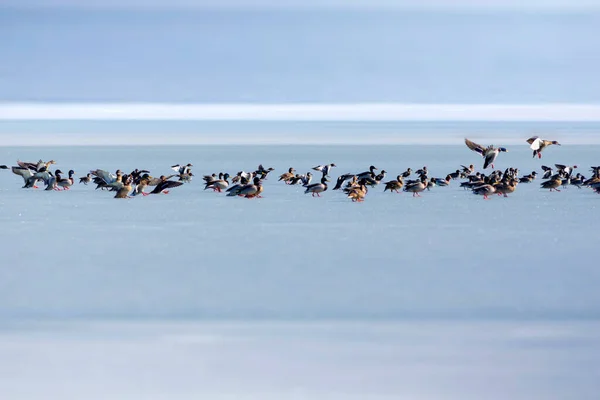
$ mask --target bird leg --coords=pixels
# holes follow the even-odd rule
[[[163,190],[162,193],[165,194],[169,194],[169,190]]]

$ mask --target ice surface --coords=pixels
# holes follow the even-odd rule
[[[365,171],[371,163],[389,172],[390,179],[407,168],[427,165],[434,176],[441,177],[466,163],[481,166],[482,159],[464,146],[226,146],[0,147],[0,164],[20,160],[55,159],[62,170],[74,169],[80,177],[91,169],[146,168],[157,174],[168,173],[170,164],[193,162],[197,179],[167,194],[119,201],[91,186],[75,185],[69,193],[21,189],[21,179],[9,171],[0,171],[0,377],[0,397],[13,400],[64,399],[345,399],[596,399],[599,388],[598,360],[600,356],[598,270],[594,257],[600,197],[588,189],[569,188],[558,194],[539,190],[539,181],[520,185],[512,196],[485,201],[452,183],[449,188],[436,188],[419,198],[372,189],[363,204],[353,204],[340,193],[327,191],[322,198],[313,198],[276,180],[276,175],[293,166],[301,173],[318,164],[336,162],[333,174]],[[265,183],[264,199],[245,200],[203,190],[199,177],[206,172],[253,170],[260,163],[277,169]],[[564,146],[545,150],[543,160],[531,159],[531,151],[525,143],[499,156],[496,167],[518,166],[524,174],[552,163],[577,164],[585,175],[589,165],[597,165],[599,146]]]
[[[596,400],[600,386],[598,360],[600,353],[600,327],[597,322],[431,322],[345,322],[333,321],[294,323],[253,323],[248,321],[232,323],[105,322],[83,323],[19,324],[0,331],[0,397],[11,400],[54,399],[70,400],[139,399],[279,400],[283,399],[382,400],[411,399],[501,400],[560,399]]]
[[[540,190],[539,183],[521,184],[512,196],[485,201],[452,183],[449,188],[436,188],[418,200],[404,194],[382,193],[382,187],[371,190],[364,204],[353,204],[340,193],[328,191],[320,200],[303,194],[302,188],[282,185],[273,174],[265,183],[264,199],[250,200],[233,198],[203,190],[200,179],[164,195],[120,201],[90,186],[76,185],[70,192],[59,193],[20,189],[21,181],[9,171],[0,171],[0,208],[3,267],[0,271],[0,313],[5,316],[210,317],[276,317],[281,318],[447,316],[571,317],[600,315],[600,292],[596,289],[600,273],[594,258],[600,196],[587,189],[569,188],[558,194]],[[128,170],[145,167],[157,174],[169,172],[169,165],[192,161],[195,174],[254,169],[260,163],[281,173],[292,165],[301,173],[318,164],[336,162],[335,174],[365,171],[371,163],[389,172],[390,180],[410,166],[414,169],[427,164],[433,176],[442,177],[464,164],[475,163],[480,167],[483,159],[463,146],[250,146],[0,148],[0,161],[55,159],[62,170],[74,169],[80,176],[95,168]],[[546,149],[543,160],[531,159],[531,151],[526,143],[500,155],[496,167],[518,166],[524,174],[554,162],[581,166],[580,171],[589,176],[589,166],[598,164],[598,146],[565,146]]]

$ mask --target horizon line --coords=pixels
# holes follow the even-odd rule
[[[549,103],[527,104],[423,103],[212,103],[112,103],[108,102],[86,103],[0,102],[0,121],[38,120],[145,120],[149,121],[166,120],[231,121],[484,121],[521,122],[529,121],[547,122],[600,122],[600,103]]]

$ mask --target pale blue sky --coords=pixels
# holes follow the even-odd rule
[[[72,102],[307,103],[401,102],[406,103],[594,103],[600,101],[600,39],[600,15],[596,1],[529,1],[526,11],[515,1],[478,2],[465,0],[393,1],[306,1],[234,0],[193,2],[189,0],[111,0],[82,2],[74,0],[3,0],[0,4],[0,49],[4,58],[0,64],[0,101]],[[412,10],[416,4],[426,4],[426,9]]]

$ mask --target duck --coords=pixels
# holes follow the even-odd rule
[[[223,179],[216,180],[206,184],[204,190],[211,188],[216,192],[222,192],[222,190],[224,190],[228,188],[229,184],[228,179],[229,179],[229,175],[230,174],[226,173],[223,175]]]
[[[122,172],[119,168],[114,175],[106,170],[97,169],[89,172],[96,178],[93,178],[94,183],[96,183],[96,190],[99,188],[103,189],[103,190],[107,188],[111,190],[116,190],[122,186]]]
[[[458,179],[461,175],[462,174],[460,170],[457,169],[456,171],[451,173],[446,176],[448,176],[453,180]]]
[[[362,184],[359,187],[351,189],[348,193],[346,197],[352,200],[352,202],[363,202],[365,197],[367,193],[367,189],[366,185]]]
[[[374,171],[378,169],[374,166],[372,164],[369,168],[369,171],[366,171],[356,175],[357,179],[359,180],[367,178],[372,178],[374,179],[376,175],[375,175]]]
[[[180,175],[189,174],[191,171],[191,167],[193,167],[194,166],[190,163],[183,165],[178,164],[171,166],[171,169]]]
[[[266,169],[264,168],[262,164],[260,164],[255,172],[256,177],[257,176],[259,176],[260,180],[266,180],[269,173],[275,170],[274,168],[270,167]]]
[[[61,178],[58,173],[54,173],[56,174],[57,183],[56,181],[58,187],[60,187],[64,190],[70,190],[70,187],[74,184],[74,180],[73,178],[74,172],[73,170],[69,170],[68,174],[68,178]]]
[[[170,178],[166,176],[161,176],[159,179],[160,181],[156,186],[149,194],[157,194],[161,193],[166,194],[170,193],[168,189],[176,187],[183,185],[183,183],[178,181],[174,181],[168,180]]]
[[[421,179],[423,176],[427,176],[429,172],[427,166],[425,166],[420,169],[419,169],[415,172],[416,174],[421,176]]]
[[[334,186],[333,190],[339,190],[343,185],[346,180],[352,179],[356,176],[355,175],[348,173],[342,175],[337,179],[335,187]]]
[[[556,175],[552,176],[550,180],[541,183],[541,188],[546,189],[550,189],[550,191],[556,191],[560,192],[561,191],[557,188],[562,185],[562,180],[559,174],[554,174]]]
[[[549,179],[553,174],[553,168],[543,165],[541,167],[544,172],[543,176],[542,174],[542,179]]]
[[[484,157],[484,164],[483,169],[487,169],[490,165],[494,169],[494,162],[498,156],[500,152],[508,152],[507,148],[501,147],[496,148],[492,145],[485,147],[465,138],[465,143],[468,148],[480,154]]]
[[[490,195],[495,193],[496,192],[496,188],[492,185],[488,184],[483,184],[472,189],[472,192],[477,195],[482,195],[484,200],[488,200]]]
[[[560,164],[555,164],[555,166],[558,172],[563,174],[567,176],[569,176],[573,173],[574,169],[578,168],[578,165],[568,166]]]
[[[292,167],[291,166],[288,170],[288,172],[284,173],[279,177],[278,181],[283,181],[287,184],[289,184],[289,181],[293,178],[295,177],[295,169]]]
[[[400,193],[399,190],[401,190],[404,185],[403,176],[402,174],[397,176],[396,180],[393,180],[385,183],[385,185],[384,192],[388,190],[390,190],[390,194],[394,190],[396,193]]]
[[[311,172],[307,172],[307,174],[303,176],[302,175],[301,183],[302,181],[302,186],[305,187],[311,184],[312,178],[313,176]]]
[[[506,195],[512,193],[516,190],[517,182],[519,182],[515,179],[511,179],[506,182],[502,182],[498,184],[495,186],[495,190],[498,195],[502,195],[505,197],[509,197]]]
[[[25,168],[31,170],[35,172],[42,172],[49,169],[51,165],[57,164],[56,163],[56,161],[52,160],[45,162],[40,159],[38,162],[23,162],[18,160],[17,163],[19,167]]]
[[[132,185],[133,181],[133,177],[129,175],[124,175],[123,177],[123,181],[124,183],[122,187],[118,189],[114,197],[115,198],[130,198],[132,197],[128,195],[133,191]]]
[[[142,194],[140,195],[145,196],[149,195],[149,193],[144,192],[144,190],[149,184],[151,177],[146,173],[140,177],[132,193],[132,196],[136,196]]]
[[[470,164],[468,167],[464,165],[461,165],[462,171],[463,172],[468,175],[469,175],[475,172],[475,168],[473,164]]]
[[[79,184],[83,184],[82,183],[86,185],[92,181],[92,175],[91,173],[87,173],[86,176],[79,178]]]
[[[8,166],[7,165],[0,165],[0,169],[6,169],[4,170],[8,169]]]
[[[329,164],[323,165],[319,165],[311,169],[324,173],[325,175],[329,175],[330,169],[337,166],[333,163]]]
[[[434,178],[430,181],[433,181],[436,185],[444,187],[449,185],[452,178],[450,173],[449,175],[447,175],[445,179],[438,178]]]
[[[403,189],[403,191],[407,192],[411,192],[413,193],[413,197],[421,197],[419,193],[425,190],[428,186],[428,180],[426,177],[425,179],[415,182],[406,185]]]
[[[534,180],[536,179],[537,173],[536,171],[532,171],[531,173],[520,178],[519,177],[519,182],[522,183],[530,183]]]
[[[36,187],[34,183],[38,180],[34,178],[31,182],[31,185],[29,185],[30,179],[31,178],[33,177],[34,173],[33,171],[27,168],[19,166],[12,166],[11,171],[15,174],[19,176],[24,180],[24,184],[23,188],[32,187],[38,188]]]
[[[55,190],[59,190],[57,187],[57,180],[55,176],[53,175],[51,171],[47,171],[48,177],[48,179],[46,181],[46,186],[44,190],[48,191]],[[56,170],[59,171],[61,170]]]
[[[543,149],[547,147],[552,145],[556,145],[560,146],[560,142],[556,141],[545,140],[538,137],[539,136],[535,136],[530,138],[526,141],[530,146],[533,151],[533,159],[537,155],[540,160],[542,157],[542,153]]]
[[[317,183],[306,186],[305,194],[310,193],[312,193],[313,198],[317,194],[317,197],[321,197],[320,194],[321,193],[327,190],[328,187],[327,182],[329,182],[325,173],[324,172],[320,182],[321,183]]]
[[[409,167],[408,169],[401,174],[403,178],[405,178],[409,177],[412,173],[412,169]]]
[[[253,180],[253,184],[249,184],[245,185],[239,190],[238,195],[244,197],[248,199],[255,198],[262,198],[261,193],[263,192],[263,188],[262,183],[259,177],[255,177]]]

